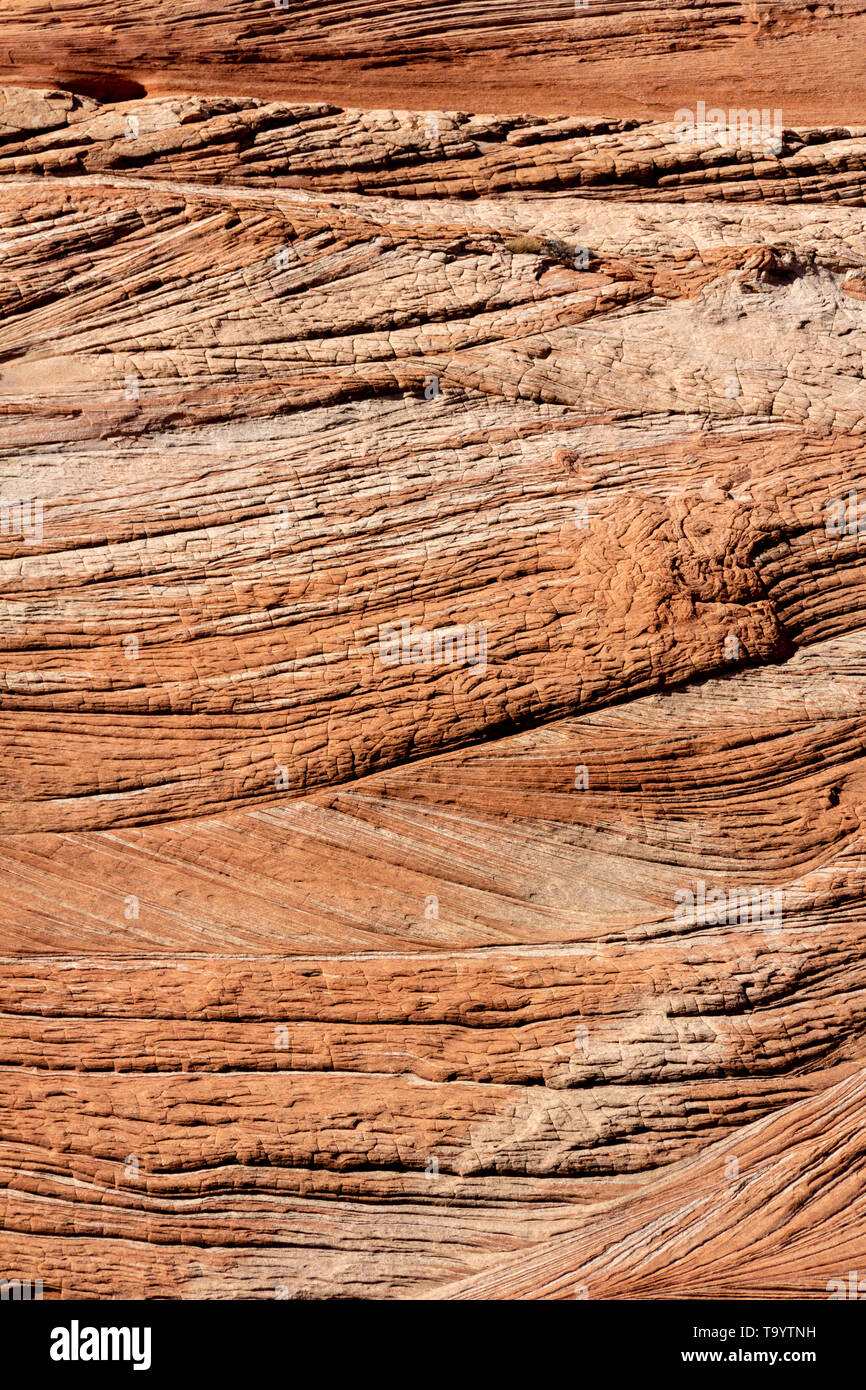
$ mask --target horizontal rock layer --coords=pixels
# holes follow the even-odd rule
[[[475,115],[464,112],[370,112],[318,102],[302,105],[276,100],[187,97],[136,99],[110,104],[71,92],[5,88],[0,99],[0,178],[119,174],[220,186],[289,188],[384,195],[402,199],[548,196],[660,201],[700,200],[863,203],[865,125],[791,128],[782,109],[745,108],[725,111],[725,130],[699,120],[697,103],[661,120]]]
[[[861,0],[784,0],[716,0],[714,4],[690,5],[671,0],[538,0],[530,7],[494,0],[477,7],[455,0],[432,6],[424,0],[386,0],[373,8],[355,3],[336,6],[313,0],[261,4],[258,0],[216,0],[206,11],[189,0],[154,0],[145,12],[131,0],[82,6],[74,0],[4,0],[1,13],[0,81],[39,87],[57,81],[76,91],[110,100],[171,92],[268,96],[359,105],[369,110],[400,108],[590,115],[664,115],[703,97],[710,104],[786,108],[788,120],[828,125],[840,118],[866,120],[862,78],[866,7]]]

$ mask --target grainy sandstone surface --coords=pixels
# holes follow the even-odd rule
[[[542,6],[520,21],[459,6],[384,8],[373,38],[350,6],[324,29],[312,4],[291,59],[272,47],[280,14],[216,8],[189,63],[181,62],[185,13],[153,33],[118,10],[94,57],[101,7],[75,11],[76,39],[59,65],[51,27],[69,18],[63,5],[12,11],[0,98],[0,596],[2,772],[0,783],[0,1268],[44,1280],[47,1297],[817,1298],[866,1259],[863,890],[866,865],[866,452],[865,112],[848,94],[851,71],[822,92],[813,7],[679,6]],[[785,54],[791,99],[779,149],[678,139],[672,108],[744,42],[753,47],[750,81]],[[484,660],[385,661],[382,637],[484,629]],[[864,7],[831,3],[820,23],[855,45]],[[610,84],[643,76],[653,61],[659,100],[634,108]],[[452,54],[424,111],[426,82],[448,22]],[[580,100],[561,97],[575,52],[589,75]],[[468,55],[491,75],[454,100]]]

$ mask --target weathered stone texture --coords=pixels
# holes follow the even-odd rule
[[[866,804],[866,592],[864,126],[842,115],[787,125],[780,151],[683,147],[668,114],[498,116],[404,111],[265,95],[183,93],[171,95],[79,90],[7,88],[0,109],[0,414],[2,421],[0,915],[0,1267],[61,1297],[816,1298],[866,1256],[863,1198],[866,974],[862,914]],[[654,42],[674,58],[709,60],[741,33],[743,6],[705,7],[687,44],[671,6],[652,7]],[[484,659],[393,663],[384,654],[403,623],[411,633],[484,629]],[[633,6],[588,16],[586,63],[639,59]],[[8,65],[39,64],[50,15],[28,7],[10,29]],[[773,53],[809,38],[812,12],[795,4],[756,18]],[[394,49],[395,58],[435,52],[423,9]],[[199,54],[225,51],[236,30],[217,12]],[[496,23],[472,44],[509,43],[516,63],[523,31]],[[863,6],[835,4],[823,22],[857,32]],[[132,51],[121,11],[104,62]],[[321,53],[312,5],[303,57]],[[270,62],[266,26],[249,37]],[[365,57],[340,30],[327,41]]]

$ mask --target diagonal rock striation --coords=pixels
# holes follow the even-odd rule
[[[862,1187],[866,635],[862,629],[864,440],[864,113],[803,66],[817,23],[857,44],[862,5],[699,10],[690,29],[675,6],[547,6],[527,15],[384,7],[377,35],[360,31],[357,12],[301,11],[291,60],[280,46],[284,16],[242,6],[157,27],[119,9],[97,60],[90,12],[74,12],[75,41],[58,67],[54,29],[67,9],[15,11],[0,72],[18,82],[0,101],[0,711],[4,760],[0,810],[0,1269],[43,1279],[48,1298],[821,1299],[866,1258]],[[778,148],[681,137],[671,108],[685,71],[720,72],[745,42],[760,65],[798,56],[782,86],[795,95]],[[468,56],[499,59],[498,75],[467,89],[474,109],[506,80],[518,105],[550,67],[549,116],[446,110]],[[392,98],[444,52],[453,55],[430,113],[370,103],[371,72]],[[658,65],[656,96],[639,111],[610,98],[613,61],[624,83]],[[565,54],[587,69],[574,115],[561,97]],[[180,61],[197,22],[200,60]]]

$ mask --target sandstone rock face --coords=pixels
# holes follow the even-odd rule
[[[4,0],[0,8],[0,80],[42,89],[52,83],[108,101],[169,93],[286,97],[361,106],[377,114],[385,108],[634,117],[693,106],[696,98],[738,107],[783,106],[789,121],[825,124],[866,119],[862,57],[866,26],[864,0],[714,0],[713,4],[687,5],[680,0],[535,0],[531,6],[496,0],[473,6],[468,0],[381,0],[374,6],[325,4],[318,0],[212,0],[206,9],[192,0],[152,0],[145,10],[135,1]]]
[[[513,7],[386,7],[374,38],[347,16],[324,31],[310,5],[286,55],[279,12],[243,5],[129,23],[120,7],[107,37],[77,9],[20,7],[5,26],[0,103],[0,614],[3,771],[0,810],[1,1269],[60,1298],[819,1298],[866,1259],[863,889],[866,807],[866,388],[866,112],[853,68],[822,90],[817,25],[855,45],[866,7],[705,7],[688,29],[673,7],[544,5],[517,21]],[[674,107],[737,96],[784,58],[787,70],[757,105],[790,105],[779,139],[684,138]],[[655,67],[655,98],[634,109],[613,82],[645,81]],[[752,58],[738,86],[731,59],[745,43]],[[575,54],[584,86],[562,97]],[[182,30],[203,24],[194,62]],[[74,30],[61,64],[54,29]],[[445,34],[453,62],[435,75]]]

